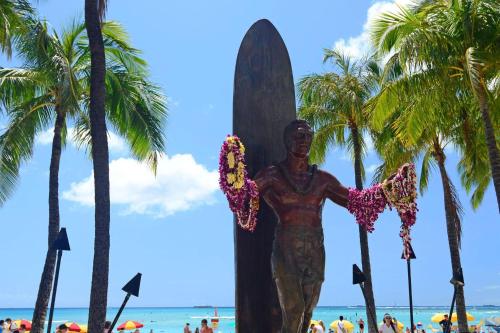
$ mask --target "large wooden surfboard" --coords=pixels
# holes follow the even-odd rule
[[[285,44],[275,27],[267,20],[258,20],[247,32],[240,46],[236,64],[233,103],[233,132],[241,138],[247,149],[245,153],[249,174],[252,177],[262,168],[282,160],[286,154],[283,138],[284,129],[296,116],[294,85],[290,60]],[[270,208],[262,201],[256,230],[252,233],[242,230],[235,224],[236,315],[236,332],[241,333],[278,333],[281,327],[281,314],[275,284],[272,278],[270,257],[277,218]]]

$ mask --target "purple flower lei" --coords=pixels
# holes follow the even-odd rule
[[[379,214],[384,211],[387,204],[390,208],[394,207],[400,216],[401,222],[400,236],[403,241],[405,258],[409,258],[411,239],[410,234],[411,228],[416,222],[416,213],[418,210],[416,200],[417,195],[416,188],[416,174],[414,164],[406,164],[399,168],[394,177],[390,180],[386,180],[381,184],[377,184],[367,189],[361,190],[350,188],[348,198],[349,202],[347,208],[351,214],[355,216],[356,222],[369,232],[374,231],[374,224],[377,219]]]
[[[259,208],[259,193],[256,183],[248,177],[244,156],[245,149],[240,139],[236,136],[232,136],[228,135],[221,148],[219,159],[219,184],[221,189],[225,194],[232,212],[235,213],[238,225],[245,230],[254,231],[257,223],[257,215]]]

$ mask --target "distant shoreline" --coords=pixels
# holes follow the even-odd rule
[[[127,309],[193,309],[212,309],[216,308],[221,309],[234,308],[234,306],[217,306],[155,306],[133,307],[127,307]],[[321,306],[317,306],[317,308],[364,308],[364,305],[346,305],[342,306],[338,305],[325,305]],[[419,305],[414,307],[414,309],[442,308],[445,309],[449,308],[449,305]],[[379,305],[376,309],[402,309],[409,308],[409,306],[395,306]],[[500,308],[500,305],[467,305],[467,308]],[[32,310],[35,308],[29,307],[0,307],[0,310]],[[88,309],[88,307],[56,307],[56,309],[73,309],[77,310],[84,309]],[[118,309],[120,306],[112,306],[107,309]]]

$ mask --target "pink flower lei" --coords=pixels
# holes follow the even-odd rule
[[[238,225],[245,230],[254,231],[257,223],[257,215],[259,208],[259,194],[257,184],[249,178],[246,169],[244,156],[245,148],[240,139],[236,136],[232,136],[228,135],[221,148],[219,159],[219,184],[221,189],[225,194],[232,212],[235,213]]]
[[[406,164],[399,168],[393,179],[386,180],[381,184],[377,184],[367,189],[361,190],[350,188],[348,198],[349,202],[347,208],[351,214],[355,216],[357,223],[361,225],[366,231],[371,232],[374,230],[374,224],[377,219],[379,214],[383,211],[387,204],[390,208],[394,207],[400,216],[401,224],[400,236],[403,241],[405,258],[409,258],[410,254],[410,247],[411,239],[410,235],[411,227],[416,223],[416,213],[418,210],[416,200],[417,195],[416,188],[416,174],[414,164]]]
[[[403,240],[404,248],[404,255],[407,260],[410,256],[411,252],[410,247],[411,239],[410,234],[411,228],[416,222],[416,214],[418,210],[416,199],[417,198],[416,181],[416,173],[414,164],[408,163],[399,168],[393,179],[384,181],[382,187],[389,206],[395,208],[401,220],[401,225],[400,236]]]

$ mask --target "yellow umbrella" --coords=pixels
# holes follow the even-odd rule
[[[445,313],[436,313],[431,319],[432,322],[434,322],[438,323],[443,320],[444,320],[444,317]],[[470,314],[471,313],[466,312],[467,321],[474,321],[475,319],[475,317]],[[455,313],[453,313],[451,319],[452,322],[457,322],[457,314]]]
[[[344,320],[342,322],[344,326],[348,333],[352,333],[354,329],[354,326],[350,321]],[[337,322],[338,324],[339,320],[336,320],[332,322],[329,327],[335,331],[336,333],[340,333],[338,332],[337,331],[338,327]]]
[[[309,325],[309,326],[314,325],[319,325],[319,321],[317,320],[312,320],[311,318]]]

